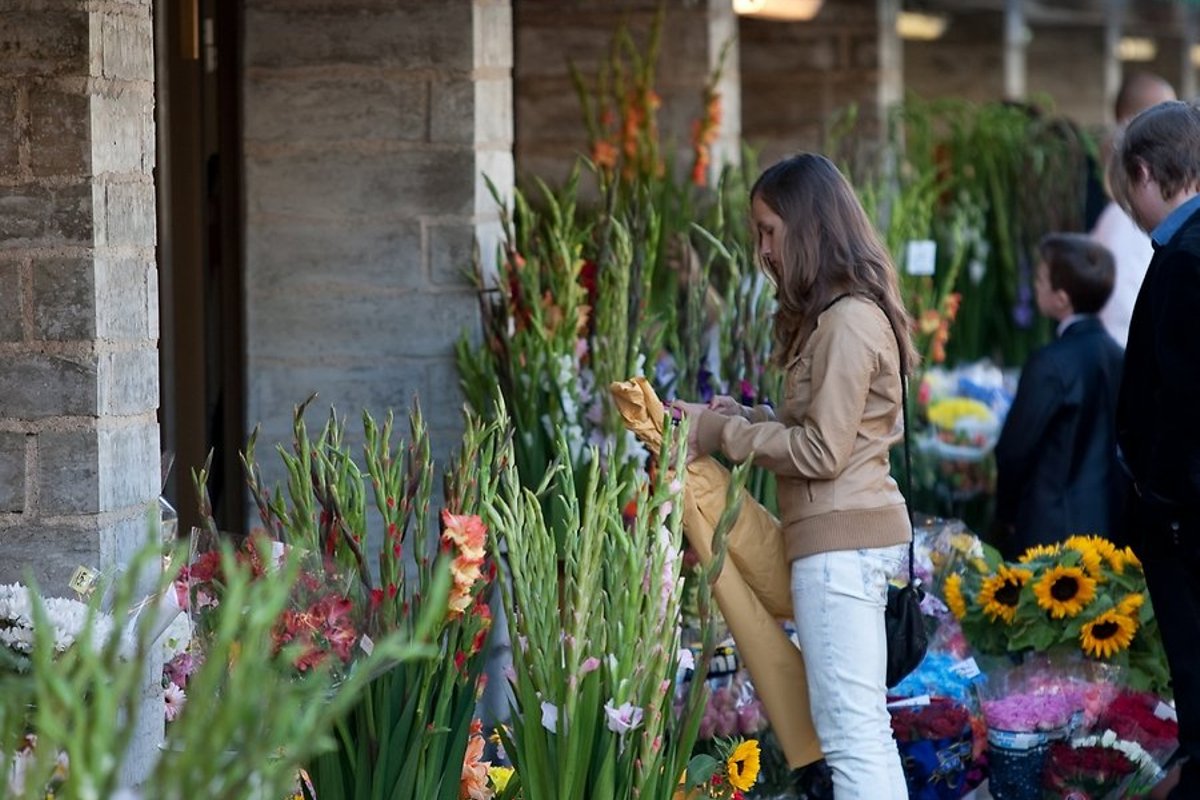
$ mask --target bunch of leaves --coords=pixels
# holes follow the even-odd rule
[[[679,717],[674,716],[672,690],[684,657],[679,640],[681,485],[667,466],[682,463],[685,438],[668,426],[654,478],[642,474],[633,488],[637,510],[623,519],[621,498],[629,491],[615,471],[602,472],[593,458],[581,496],[576,496],[565,445],[560,443],[560,458],[537,489],[523,488],[512,462],[510,440],[500,447],[502,467],[494,477],[496,502],[488,520],[498,535],[493,544],[507,551],[503,597],[513,636],[513,722],[501,735],[524,799],[667,797],[684,768],[694,743],[705,702],[704,668],[713,648],[711,586],[701,588],[704,652]],[[565,528],[556,534],[543,510],[543,496],[562,507],[553,518]],[[721,543],[739,510],[735,502],[720,526]],[[720,552],[707,579],[716,580],[724,550]],[[744,485],[744,469],[735,476],[735,492]]]
[[[433,471],[428,434],[416,404],[409,415],[411,437],[407,446],[394,444],[393,415],[381,425],[364,412],[364,467],[359,466],[346,442],[346,425],[332,412],[317,436],[310,437],[303,415],[311,399],[295,409],[292,448],[277,447],[287,473],[287,492],[264,487],[252,437],[243,458],[247,480],[267,536],[334,568],[304,575],[305,581],[331,575],[338,585],[325,588],[351,608],[350,618],[364,620],[352,651],[355,659],[371,650],[375,639],[397,632],[411,638],[419,621],[431,614],[437,623],[430,633],[444,659],[400,664],[376,675],[335,731],[338,748],[311,761],[307,768],[320,798],[455,797],[492,619],[487,602],[494,569],[486,559],[486,529],[479,515],[489,498],[479,492],[478,473],[492,470],[483,424],[469,419],[460,455],[447,480],[448,493],[438,535],[429,530]],[[446,595],[432,591],[441,554],[450,565],[451,585]],[[367,542],[379,542],[375,571],[367,561]],[[307,645],[328,643],[329,638],[309,637]],[[368,511],[368,496],[373,501],[374,513]]]
[[[1129,548],[1119,549],[1103,538],[1092,536],[1072,536],[1059,545],[1032,547],[1015,562],[1004,562],[992,548],[985,548],[985,556],[946,578],[942,592],[948,606],[960,620],[964,634],[973,648],[985,654],[1014,654],[1060,652],[1080,654],[1093,661],[1119,666],[1121,681],[1135,689],[1169,693],[1169,675],[1141,564]]]
[[[357,662],[351,673],[336,676],[327,662],[297,677],[293,665],[297,647],[277,651],[262,647],[287,605],[302,570],[297,552],[260,577],[226,545],[219,546],[227,602],[214,609],[207,657],[191,677],[192,692],[206,701],[185,707],[167,732],[167,738],[140,789],[142,796],[170,800],[188,797],[233,798],[282,796],[294,785],[298,769],[315,754],[333,746],[330,730],[359,698],[375,674],[399,663],[430,659],[438,653],[430,638],[438,619],[427,613],[413,627],[414,639],[400,633],[379,639],[373,653]],[[148,687],[158,685],[158,676],[151,674],[156,646],[152,615],[139,615],[136,622],[103,641],[92,641],[87,633],[77,647],[55,658],[52,634],[41,624],[36,631],[31,672],[0,674],[0,753],[15,754],[24,742],[36,740],[23,767],[23,788],[15,793],[9,779],[0,780],[0,798],[46,798],[48,789],[66,800],[118,796],[124,762],[129,754],[140,713],[162,714],[157,703],[146,704]],[[149,566],[160,558],[157,545],[142,550],[112,587],[110,612],[116,619],[128,619],[143,599]],[[449,573],[443,564],[429,588],[433,597],[445,599],[449,590]],[[173,590],[170,571],[152,583],[152,596]],[[91,611],[98,613],[102,592],[94,593]],[[46,616],[39,600],[34,612],[43,622]]]

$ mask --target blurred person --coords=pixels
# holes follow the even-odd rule
[[[995,449],[997,469],[996,517],[1000,533],[997,543],[1007,559],[1014,560],[1030,546],[1052,544],[1075,534],[1095,534],[1111,538],[1120,523],[1125,484],[1116,456],[1115,419],[1123,353],[1096,316],[1112,292],[1115,271],[1113,255],[1102,245],[1081,234],[1056,233],[1042,238],[1035,275],[1035,294],[1038,311],[1057,324],[1055,340],[1034,352],[1022,370],[1018,389]]]
[[[1116,202],[1110,202],[1099,217],[1090,234],[1113,253],[1116,264],[1116,281],[1112,295],[1100,314],[1100,320],[1113,338],[1123,348],[1126,344],[1130,319],[1138,291],[1153,253],[1149,237],[1134,222]],[[1175,100],[1176,96],[1170,84],[1159,76],[1146,72],[1135,72],[1125,77],[1116,98],[1114,112],[1118,126],[1124,125],[1139,112],[1163,102]]]
[[[1122,462],[1135,488],[1128,528],[1136,535],[1133,545],[1143,567],[1169,665],[1179,724],[1179,748],[1185,756],[1178,785],[1167,796],[1176,800],[1200,798],[1200,427],[1193,416],[1200,407],[1200,105],[1174,101],[1157,105],[1136,115],[1116,140],[1108,171],[1114,197],[1152,240],[1154,252],[1133,309],[1118,402],[1116,434]]]

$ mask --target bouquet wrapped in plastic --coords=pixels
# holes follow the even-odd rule
[[[911,800],[958,800],[968,789],[967,775],[973,760],[973,731],[969,709],[962,703],[943,697],[923,697],[890,703],[891,723],[900,754]]]

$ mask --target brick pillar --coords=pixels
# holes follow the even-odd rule
[[[656,0],[587,0],[566,5],[559,0],[521,0],[515,7],[516,41],[515,86],[516,90],[517,162],[522,184],[535,175],[554,185],[566,178],[578,155],[587,154],[587,135],[582,110],[568,69],[572,63],[590,81],[597,75],[600,65],[609,58],[613,36],[623,24],[643,47],[661,3]],[[663,143],[674,143],[678,151],[677,167],[687,168],[691,162],[689,146],[693,121],[703,114],[703,90],[724,45],[737,34],[737,22],[729,0],[668,0],[656,78],[662,104],[658,120]],[[741,96],[739,73],[739,46],[736,39],[731,43],[718,89],[722,97],[722,123],[712,153],[714,169],[727,162],[736,163],[740,156]]]
[[[6,10],[0,33],[0,228],[0,554],[0,581],[18,580],[28,566],[47,592],[63,592],[77,564],[114,568],[146,538],[146,513],[159,491],[157,308],[155,229],[152,29],[149,6],[136,2],[108,2],[102,11],[82,10],[84,4],[63,4],[60,10]]]
[[[155,506],[160,480],[158,424],[158,322],[155,247],[153,72],[151,10],[145,2],[113,0],[101,4],[7,2],[0,30],[0,299],[0,582],[22,581],[29,570],[47,594],[65,595],[74,568],[82,564],[113,572],[148,538],[147,511]],[[159,662],[150,663],[144,708],[124,770],[125,780],[136,783],[150,767],[163,731]]]
[[[485,174],[506,194],[512,189],[511,12],[508,0],[454,0],[436,3],[375,0],[248,0],[245,13],[244,86],[248,422],[263,424],[263,443],[289,439],[292,408],[314,390],[320,393],[316,408],[326,411],[331,403],[354,421],[364,407],[379,417],[389,406],[403,412],[418,391],[437,452],[444,453],[461,433],[461,398],[452,347],[462,331],[478,332],[478,304],[469,276],[476,239],[485,258],[494,257],[499,215],[482,178]],[[269,447],[260,447],[268,477],[280,474]]]

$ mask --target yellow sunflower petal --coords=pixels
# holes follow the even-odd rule
[[[1080,556],[1082,565],[1093,578],[1099,580],[1103,578],[1102,564],[1103,556],[1092,541],[1093,537],[1079,536],[1073,536],[1064,541],[1064,547],[1076,551]]]
[[[957,619],[961,620],[967,612],[967,607],[962,587],[962,576],[957,573],[952,573],[946,578],[943,589],[946,604]]]
[[[751,739],[739,744],[729,757],[726,764],[727,774],[730,785],[742,792],[749,791],[756,781],[760,768],[760,748],[757,740]]]
[[[1003,563],[994,575],[990,576],[983,581],[978,597],[978,601],[989,618],[993,620],[1001,619],[1007,624],[1011,624],[1015,618],[1021,590],[1032,576],[1032,571],[1025,569],[1011,567]]]
[[[1077,616],[1095,597],[1096,581],[1078,567],[1068,567],[1056,565],[1045,570],[1041,578],[1034,584],[1033,589],[1038,605],[1056,619]]]
[[[1141,609],[1145,602],[1145,598],[1143,594],[1134,592],[1127,595],[1118,603],[1116,610],[1120,613],[1134,618],[1137,611]]]
[[[1109,610],[1084,624],[1080,632],[1080,640],[1082,648],[1087,654],[1095,658],[1106,659],[1129,647],[1137,631],[1137,624],[1134,619],[1115,610]]]
[[[1019,557],[1018,562],[1024,564],[1039,558],[1046,557],[1057,557],[1061,552],[1061,546],[1057,544],[1051,545],[1036,545],[1029,548]]]

